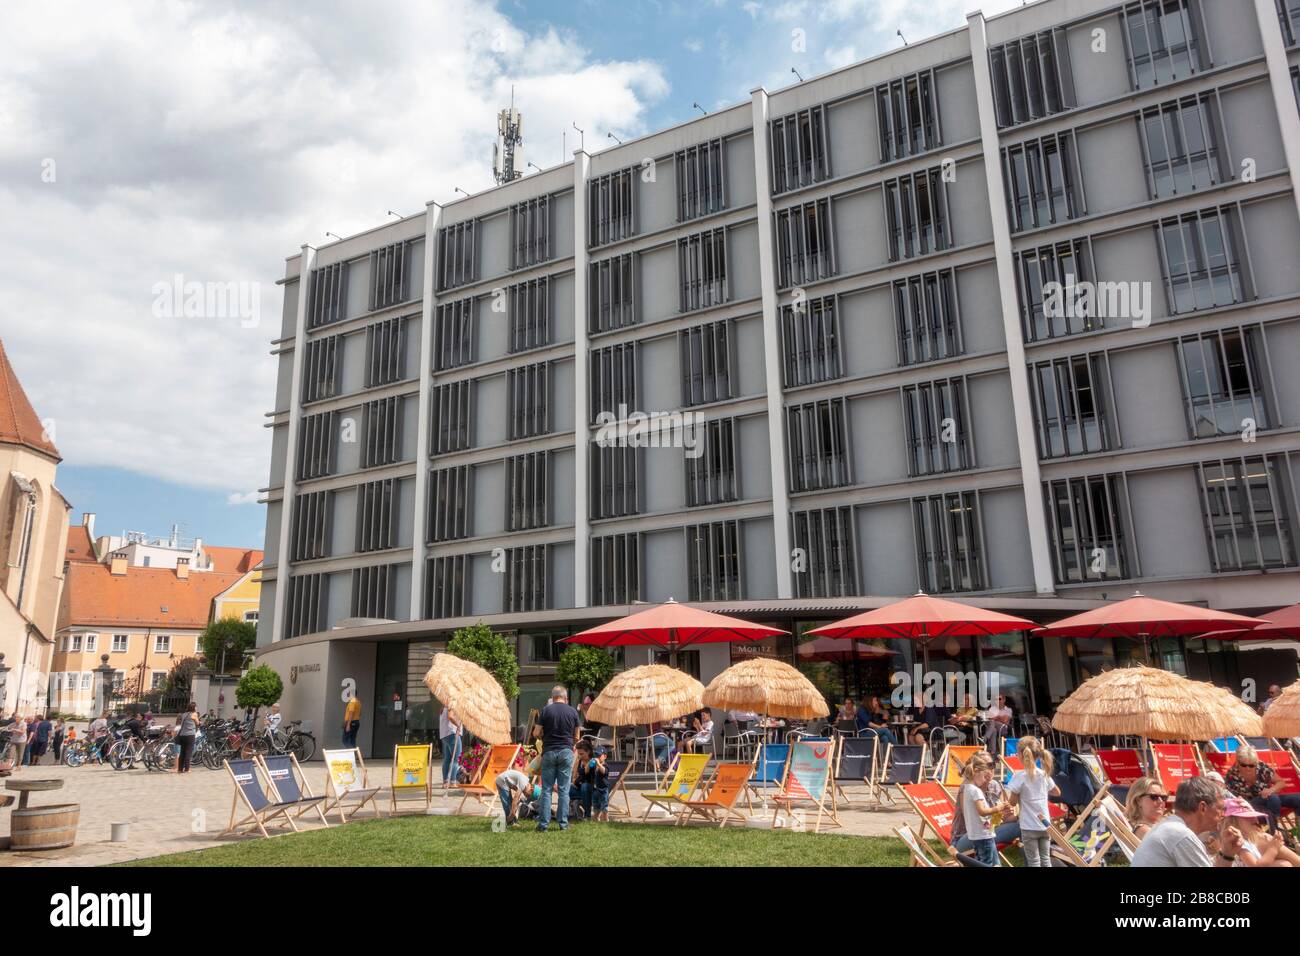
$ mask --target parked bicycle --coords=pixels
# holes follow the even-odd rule
[[[288,731],[272,731],[268,728],[246,740],[240,752],[245,759],[259,756],[292,754],[301,762],[307,761],[314,755],[317,745],[313,734],[301,729],[301,720],[290,722]]]

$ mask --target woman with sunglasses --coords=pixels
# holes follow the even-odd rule
[[[1287,785],[1271,767],[1260,762],[1256,749],[1248,744],[1242,744],[1236,752],[1234,765],[1225,776],[1225,784],[1232,794],[1246,801],[1255,809],[1267,813],[1270,833],[1278,833],[1278,820],[1284,807],[1300,813],[1300,794],[1281,794]]]
[[[1126,800],[1126,816],[1135,835],[1141,840],[1164,817],[1167,811],[1168,793],[1157,778],[1149,777],[1141,777],[1131,785]]]

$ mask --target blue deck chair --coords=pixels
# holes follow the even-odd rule
[[[878,741],[875,733],[868,736],[841,738],[834,776],[836,790],[848,803],[852,803],[843,785],[863,783],[868,787],[868,795],[880,805],[882,796],[893,802],[892,794],[880,787],[876,781],[877,775]]]
[[[235,786],[230,823],[220,835],[234,834],[239,835],[256,829],[264,837],[269,836],[265,825],[283,816],[284,824],[296,830],[287,813],[294,805],[271,801],[267,796],[261,776],[261,766],[252,759],[226,760],[225,765]],[[242,800],[249,814],[236,822],[239,805]]]
[[[882,770],[879,783],[884,787],[897,784],[913,784],[922,782],[927,747],[923,745],[888,745],[882,763]]]
[[[1216,738],[1210,741],[1211,745],[1217,752],[1230,754],[1236,752],[1241,742],[1236,736]]]
[[[1258,751],[1266,751],[1275,749],[1273,738],[1261,736],[1247,736],[1242,739]]]
[[[751,810],[750,794],[765,799],[759,789],[780,788],[784,780],[786,767],[790,756],[791,745],[783,743],[765,743],[755,752],[754,771],[746,787],[746,801]]]
[[[329,824],[321,806],[326,796],[316,796],[312,794],[294,754],[266,755],[258,758],[267,779],[270,783],[280,804],[286,806],[288,811],[297,810],[291,819],[287,811],[285,816],[296,831],[292,819],[301,818],[304,813],[314,810],[327,828]]]

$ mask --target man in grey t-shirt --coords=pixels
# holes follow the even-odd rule
[[[1176,792],[1173,813],[1156,825],[1145,837],[1134,854],[1131,865],[1137,867],[1231,867],[1242,844],[1241,834],[1234,826],[1223,830],[1221,851],[1212,858],[1197,833],[1218,830],[1223,819],[1225,800],[1223,792],[1211,781],[1203,777],[1193,777],[1181,783]]]

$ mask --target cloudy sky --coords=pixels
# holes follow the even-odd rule
[[[899,45],[959,26],[972,7],[994,13],[1019,5],[1018,0],[736,0],[464,3],[453,0],[186,3],[175,0],[5,1],[0,14],[0,332],[18,374],[64,456],[58,483],[78,511],[96,511],[100,533],[137,529],[160,535],[176,522],[186,534],[222,544],[260,545],[264,518],[254,492],[268,483],[269,432],[261,426],[274,401],[275,367],[267,345],[279,328],[283,260],[301,245],[375,226],[391,209],[404,214],[488,185],[496,114],[512,93],[526,118],[525,157],[545,168],[576,147],[577,124],[589,149],[680,122],[696,111],[740,102],[759,83],[774,90],[792,81],[791,66],[807,78]],[[190,316],[162,291],[179,283],[237,283],[241,301]],[[806,51],[791,50],[794,29],[805,31]]]

